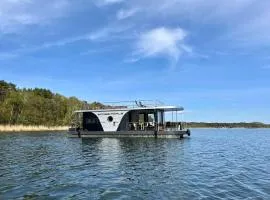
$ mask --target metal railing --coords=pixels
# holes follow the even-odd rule
[[[164,124],[153,122],[131,122],[129,123],[128,124],[129,130],[140,131],[156,130],[159,131],[176,131],[183,130],[185,128],[183,123],[179,122],[180,123],[174,123],[170,124],[164,123]]]
[[[122,107],[129,108],[146,107],[155,107],[164,105],[164,103],[158,100],[137,100],[133,101],[126,101],[110,102],[104,102],[105,105],[108,105],[114,107]]]
[[[157,123],[153,122],[132,122],[128,123],[129,130],[140,131],[155,130],[157,126]]]

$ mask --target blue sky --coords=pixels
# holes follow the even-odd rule
[[[88,101],[112,101],[142,99],[158,99],[169,104],[183,105],[186,109],[185,119],[192,121],[228,121],[232,122],[245,121],[260,121],[270,123],[270,53],[270,1],[265,0],[158,0],[19,0],[0,0],[0,79],[15,83],[20,87],[43,87],[67,96],[75,96]]]

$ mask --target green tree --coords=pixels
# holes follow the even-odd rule
[[[88,109],[92,109],[105,108],[101,103],[95,102],[89,105],[86,101],[82,101],[74,97],[67,98],[59,94],[56,94],[47,89],[39,88],[29,89],[25,88],[21,89],[17,88],[15,84],[9,83],[4,81],[0,81],[0,124],[12,124],[35,125],[45,125],[49,126],[56,125],[68,125],[71,123],[73,114],[75,110]]]

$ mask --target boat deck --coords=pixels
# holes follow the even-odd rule
[[[183,136],[190,136],[190,131],[187,129],[188,130],[170,131],[125,131],[109,132],[93,131],[95,132],[89,131],[69,131],[69,135],[70,137],[81,138],[95,138],[99,137],[108,138],[114,138],[133,137],[142,138],[146,137],[147,138],[151,137],[158,138],[178,138],[180,139],[185,137]]]

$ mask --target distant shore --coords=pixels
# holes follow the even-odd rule
[[[227,122],[223,123],[217,122],[184,122],[185,125],[190,128],[270,128],[270,124],[267,124],[259,122],[243,122],[233,123]]]
[[[229,127],[187,127],[185,128],[192,129],[270,129],[269,127],[231,127],[233,128]]]
[[[64,131],[68,130],[68,127],[66,126],[41,126],[43,125],[38,126],[34,126],[18,125],[0,125],[0,132],[27,132],[44,131]]]

